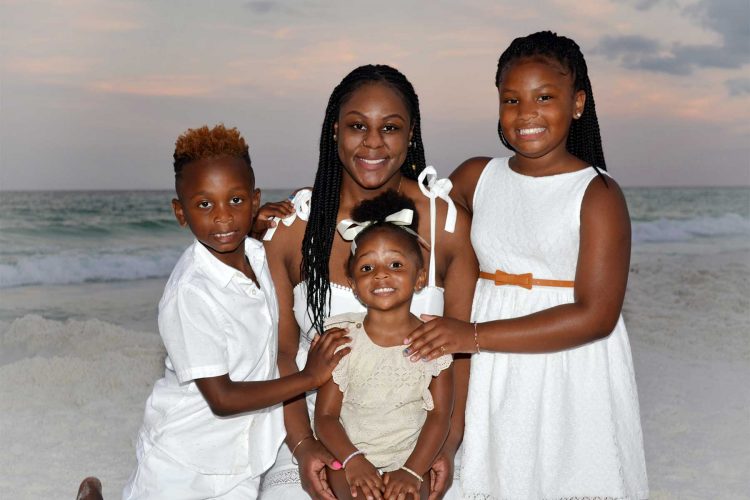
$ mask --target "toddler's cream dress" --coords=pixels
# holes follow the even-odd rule
[[[448,354],[428,362],[413,362],[403,355],[404,346],[383,347],[374,343],[364,330],[363,323],[366,313],[347,313],[329,318],[326,323],[328,327],[349,327],[351,351],[333,371],[333,379],[343,394],[340,420],[349,438],[358,449],[364,451],[367,459],[382,472],[397,470],[405,463],[415,446],[428,412],[435,407],[429,388],[432,378],[451,365],[452,357]]]

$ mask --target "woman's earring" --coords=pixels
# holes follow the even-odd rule
[[[333,138],[334,142],[337,142],[337,135],[335,134],[333,134]]]
[[[408,146],[409,148],[413,147],[413,142],[411,141],[408,142]]]
[[[581,113],[579,112],[578,111],[575,115],[576,120],[577,119],[581,117]]]

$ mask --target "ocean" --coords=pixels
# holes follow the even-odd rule
[[[169,191],[92,191],[88,192],[6,192],[0,194],[0,289],[45,285],[71,285],[85,283],[109,283],[166,277],[183,249],[191,240],[191,234],[175,222],[170,203],[173,193]],[[673,244],[681,244],[684,251],[695,251],[708,247],[743,246],[750,237],[750,188],[627,188],[625,192],[633,224],[633,243],[636,250],[642,249],[676,248]],[[263,201],[274,201],[285,198],[291,190],[270,190],[264,193]],[[18,314],[2,309],[0,319],[11,319]]]
[[[142,417],[143,405],[155,380],[163,373],[164,350],[156,329],[156,308],[165,281],[181,252],[193,240],[189,232],[176,224],[171,209],[172,191],[97,191],[93,192],[0,192],[0,381],[0,490],[15,493],[14,498],[73,498],[78,482],[87,475],[100,475],[105,485],[105,496],[117,496],[134,464],[133,442]],[[750,441],[750,391],[746,385],[750,377],[750,188],[625,188],[632,221],[633,247],[630,276],[623,314],[629,331],[637,377],[652,498],[747,498],[745,476],[750,467],[746,444]],[[283,200],[291,190],[264,191],[263,201]]]

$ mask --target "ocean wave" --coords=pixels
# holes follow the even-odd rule
[[[12,263],[0,264],[0,288],[6,288],[29,285],[62,284],[71,284],[88,282],[123,281],[164,277],[168,276],[183,250],[184,249],[156,249],[138,254],[123,254],[113,253],[101,254],[78,251],[39,256],[18,258]]]
[[[726,214],[716,217],[699,217],[688,219],[672,219],[662,218],[650,221],[634,221],[632,225],[633,243],[672,242],[686,242],[698,239],[721,237],[750,237],[750,219],[737,214]]]

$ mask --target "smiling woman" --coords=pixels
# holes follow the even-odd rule
[[[413,297],[412,313],[444,314],[451,317],[468,319],[477,266],[469,241],[469,218],[464,209],[454,207],[447,194],[450,189],[448,182],[436,182],[434,170],[426,168],[421,133],[421,122],[418,96],[405,76],[390,66],[369,65],[357,68],[347,75],[333,91],[328,103],[321,132],[319,162],[310,204],[298,203],[297,217],[287,225],[280,225],[266,245],[269,263],[279,299],[279,364],[282,374],[292,373],[305,365],[311,338],[316,331],[323,331],[326,317],[348,312],[363,312],[364,308],[347,285],[346,264],[351,254],[351,245],[335,233],[336,224],[351,216],[351,210],[363,200],[370,199],[390,190],[399,192],[412,200],[420,220],[419,236],[431,244],[431,251],[422,250],[424,261],[429,263],[427,286]],[[260,496],[266,500],[300,498],[307,492],[316,498],[333,498],[325,466],[336,468],[347,456],[333,456],[313,435],[310,421],[316,396],[312,394],[305,400],[301,398],[284,404],[288,446],[281,449],[275,465],[264,477]],[[453,459],[463,434],[463,414],[469,363],[463,358],[456,363],[456,403],[450,433],[430,467],[431,487],[437,495],[445,492],[453,480]],[[297,194],[298,201],[310,196],[309,190]],[[416,182],[429,176],[426,183]]]

